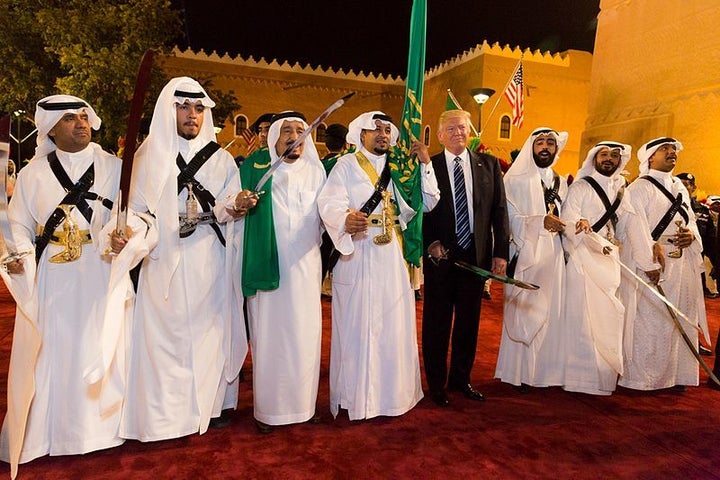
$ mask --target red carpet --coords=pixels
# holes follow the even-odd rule
[[[175,440],[143,444],[131,440],[118,448],[81,456],[42,458],[20,467],[20,479],[139,479],[314,478],[327,479],[364,478],[474,478],[507,479],[521,478],[624,479],[720,479],[720,393],[704,386],[708,376],[701,372],[701,386],[682,393],[667,392],[639,393],[620,388],[611,398],[567,393],[558,388],[543,389],[524,396],[492,378],[498,349],[502,310],[500,286],[494,285],[492,302],[484,303],[477,359],[472,381],[489,399],[483,404],[472,402],[454,394],[451,409],[440,410],[426,399],[405,416],[350,423],[344,415],[333,421],[328,408],[329,326],[329,302],[324,301],[325,322],[319,408],[325,417],[320,425],[305,424],[280,428],[268,436],[257,433],[252,418],[251,365],[248,361],[238,410],[234,413],[232,426]],[[12,301],[2,285],[0,295],[0,409],[5,410],[6,380],[12,329]],[[713,338],[717,334],[720,305],[720,299],[706,301]],[[0,462],[0,475],[9,475],[9,466]],[[418,319],[423,305],[418,301]]]

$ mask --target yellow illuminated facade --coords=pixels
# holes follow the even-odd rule
[[[600,140],[611,139],[631,144],[634,150],[629,169],[633,177],[638,173],[635,151],[648,140],[663,136],[674,136],[683,143],[684,149],[679,155],[675,173],[686,171],[696,175],[699,187],[709,193],[720,193],[720,172],[715,163],[720,157],[720,31],[720,0],[602,0],[597,29],[588,107],[589,114],[582,140],[583,151]]]
[[[586,52],[570,51],[555,55],[484,43],[426,72],[423,108],[424,136],[433,153],[441,149],[437,139],[437,121],[446,104],[447,88],[451,89],[462,106],[472,114],[477,125],[480,107],[470,97],[470,90],[479,86],[497,91],[483,107],[483,142],[497,156],[509,160],[511,150],[520,149],[530,131],[538,126],[547,126],[570,132],[570,139],[558,167],[562,173],[575,173],[578,164],[580,139],[585,122],[592,55]],[[234,155],[245,154],[246,145],[239,133],[244,121],[248,125],[264,112],[276,112],[289,109],[302,111],[310,120],[335,100],[352,91],[357,93],[345,106],[328,119],[328,123],[348,123],[359,114],[372,110],[381,110],[399,120],[404,98],[404,79],[361,72],[357,73],[266,61],[177,50],[164,61],[164,69],[170,76],[185,75],[212,80],[213,87],[225,91],[233,90],[242,106],[241,111],[235,113],[236,124],[227,123],[219,135],[219,141]],[[510,106],[502,93],[522,54],[526,85],[524,124],[520,130],[513,126],[506,128],[511,115]],[[324,147],[321,142],[318,149],[323,153]]]
[[[444,108],[449,88],[462,106],[471,113],[475,124],[482,123],[482,141],[496,156],[509,160],[511,151],[520,148],[531,130],[542,125],[569,132],[569,141],[556,168],[563,174],[574,174],[588,149],[599,140],[614,140],[633,145],[634,151],[647,140],[664,135],[676,137],[685,145],[676,172],[689,171],[697,175],[700,188],[710,193],[720,193],[720,170],[713,165],[720,156],[720,28],[720,0],[601,0],[594,54],[572,50],[556,54],[484,43],[426,71],[423,107],[424,137],[433,153],[441,150],[437,140],[437,121]],[[345,124],[364,111],[381,110],[398,119],[402,109],[404,90],[403,78],[380,75],[257,60],[177,50],[165,60],[165,69],[169,75],[188,75],[212,81],[215,88],[234,91],[243,108],[236,114],[237,124],[226,123],[218,138],[234,155],[243,154],[246,146],[238,132],[263,112],[292,109],[304,112],[311,119],[327,105],[353,90],[358,94],[327,121]],[[512,111],[502,93],[522,55],[525,87],[525,118],[522,128],[506,127]],[[495,90],[495,94],[481,107],[473,101],[469,90],[482,87]],[[637,175],[637,160],[634,156],[628,167],[632,176]]]

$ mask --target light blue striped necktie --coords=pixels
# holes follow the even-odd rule
[[[464,173],[460,157],[454,158],[454,167],[453,171],[454,181],[455,207],[456,235],[457,243],[461,248],[466,249],[470,246],[471,242],[470,222]]]

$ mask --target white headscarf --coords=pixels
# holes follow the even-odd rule
[[[391,129],[390,146],[395,146],[399,135],[399,130],[392,122],[389,116],[381,111],[371,111],[360,115],[351,122],[348,127],[348,132],[346,136],[347,142],[356,146],[359,148],[362,146],[361,135],[362,130],[375,130],[377,127],[375,120],[379,119],[385,124],[389,124]]]
[[[306,130],[309,126],[304,118],[298,112],[286,111],[274,116],[270,125],[267,139],[268,143],[268,148],[271,158],[272,163],[276,162],[280,156],[276,150],[275,145],[280,135],[280,131],[284,121],[294,122],[293,121],[301,122]],[[315,145],[312,139],[312,135],[308,135],[304,141],[304,145],[303,152],[298,160],[319,161],[319,156]]]
[[[203,113],[203,124],[196,139],[205,144],[216,139],[212,117],[211,109],[215,104],[197,81],[188,77],[178,77],[169,81],[157,99],[148,135],[136,152],[132,177],[133,179],[130,195],[131,208],[145,208],[156,217],[160,225],[158,245],[154,252],[155,258],[159,258],[161,269],[159,282],[167,299],[171,279],[180,261],[179,242],[179,217],[176,181],[176,159],[179,152],[179,137],[177,127],[176,103],[183,103],[188,100],[193,103],[199,101],[206,107]],[[135,201],[144,205],[134,205]]]
[[[613,174],[611,178],[616,179],[620,177],[622,172],[629,161],[631,157],[632,147],[629,145],[611,141],[601,141],[591,148],[577,174],[578,179],[592,174],[595,170],[595,156],[601,149],[606,147],[612,149],[620,149],[620,153],[621,157],[619,166]]]
[[[551,134],[556,140],[557,144],[556,156],[552,164],[556,163],[562,150],[564,149],[568,136],[568,132],[559,132],[547,127],[542,127],[534,130],[526,141],[517,157],[504,176],[504,180],[506,187],[506,199],[518,211],[526,215],[545,215],[546,207],[541,181],[540,169],[535,163],[533,156],[533,143],[538,136]],[[564,191],[563,181],[560,192]]]
[[[555,138],[557,145],[557,149],[555,157],[550,167],[554,166],[559,159],[561,153],[567,142],[568,136],[568,132],[558,132],[548,127],[540,127],[535,129],[527,139],[518,155],[509,168],[505,175],[506,177],[515,175],[524,176],[535,174],[539,176],[538,169],[533,157],[533,145],[536,138],[542,135],[551,135]]]
[[[674,145],[678,154],[683,148],[681,142],[671,137],[659,137],[648,142],[640,147],[637,153],[637,156],[640,162],[639,169],[640,175],[644,175],[648,173],[649,169],[649,159],[655,152],[659,148],[663,145],[668,144]]]
[[[90,126],[93,130],[97,131],[101,125],[101,120],[97,115],[93,108],[85,101],[77,97],[69,95],[52,95],[39,100],[36,106],[35,117],[35,123],[38,131],[37,138],[37,145],[34,158],[40,158],[45,156],[56,149],[55,143],[48,137],[48,133],[59,121],[65,114],[70,113],[76,114],[87,113]]]
[[[170,80],[162,90],[156,102],[148,136],[139,147],[136,153],[136,168],[143,168],[141,175],[145,178],[133,177],[138,180],[150,182],[155,186],[143,192],[149,211],[154,214],[164,185],[168,178],[174,175],[174,170],[179,149],[179,136],[177,130],[177,116],[175,104],[181,104],[188,100],[192,103],[199,101],[206,107],[203,113],[204,120],[200,132],[196,138],[204,144],[216,140],[211,109],[215,104],[209,97],[201,85],[194,79],[187,77],[178,77]],[[176,191],[173,195],[173,203],[176,204]]]

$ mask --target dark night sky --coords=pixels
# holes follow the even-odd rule
[[[177,42],[183,46],[248,57],[284,60],[317,66],[340,68],[404,76],[407,66],[409,23],[412,0],[359,1],[355,0],[251,0],[176,0],[172,3],[184,10],[185,38]],[[486,39],[490,44],[494,42],[556,52],[572,49],[592,51],[599,0],[428,0],[426,69],[439,64]]]

